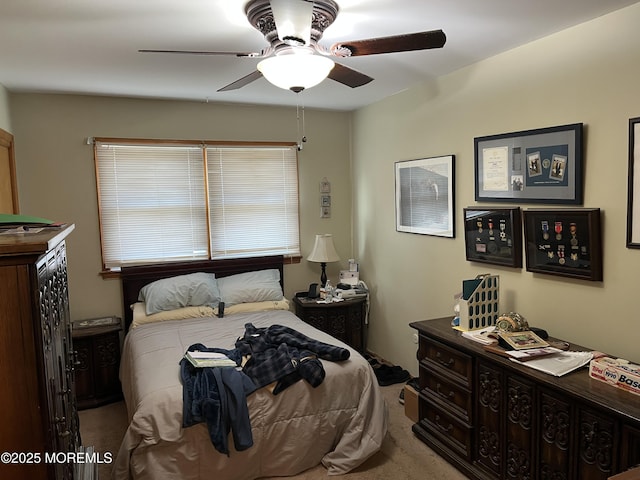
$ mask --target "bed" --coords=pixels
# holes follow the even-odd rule
[[[370,365],[356,350],[304,322],[283,306],[283,301],[273,301],[271,307],[261,308],[262,302],[246,302],[227,307],[223,317],[209,316],[137,323],[130,305],[137,304],[140,290],[158,280],[169,279],[198,272],[214,273],[218,282],[240,278],[244,274],[277,272],[282,290],[283,268],[281,257],[262,257],[252,259],[178,263],[143,267],[124,268],[121,274],[127,333],[124,343],[120,371],[129,424],[113,466],[113,479],[160,479],[167,480],[232,479],[236,480],[295,475],[321,463],[330,475],[340,475],[353,470],[379,450],[387,429],[387,408]],[[204,422],[183,429],[183,387],[180,376],[180,361],[188,347],[197,342],[209,347],[233,349],[237,339],[243,335],[246,323],[258,328],[282,325],[320,342],[348,349],[349,359],[342,361],[320,360],[326,374],[322,383],[314,388],[304,380],[297,381],[275,396],[269,386],[260,388],[246,397],[253,440],[252,447],[240,451],[235,450],[233,439],[229,439],[229,455],[224,455],[215,449]]]

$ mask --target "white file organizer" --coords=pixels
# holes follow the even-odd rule
[[[496,324],[499,313],[499,276],[495,275],[484,275],[476,277],[476,280],[481,279],[480,283],[468,297],[467,299],[460,298],[459,302],[460,312],[459,311],[460,319],[458,330],[467,331],[485,328]]]

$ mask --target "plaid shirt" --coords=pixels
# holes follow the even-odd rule
[[[274,325],[264,328],[257,328],[249,322],[245,327],[244,337],[239,338],[235,345],[237,350],[244,356],[251,356],[242,369],[244,373],[251,378],[258,388],[265,386],[273,382],[278,382],[272,392],[276,395],[300,379],[304,379],[315,388],[324,380],[325,372],[319,358],[331,361],[340,361],[347,360],[350,355],[350,350],[315,340],[291,328],[280,325]]]

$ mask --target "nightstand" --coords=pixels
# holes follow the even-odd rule
[[[76,354],[75,375],[76,396],[78,409],[92,408],[122,399],[121,385],[119,379],[120,350],[122,326],[118,318],[114,317],[113,324],[99,325],[92,326],[88,321],[80,322],[83,326],[78,329],[76,321],[72,331],[73,347]]]
[[[329,334],[351,346],[361,353],[365,353],[366,328],[365,324],[366,312],[366,297],[358,297],[328,304],[318,302],[314,299],[297,296],[293,298],[296,315],[307,323]]]

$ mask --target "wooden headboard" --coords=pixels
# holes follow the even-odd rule
[[[122,283],[123,302],[125,321],[125,331],[128,331],[133,319],[133,313],[130,306],[137,302],[140,289],[146,285],[154,281],[175,276],[199,272],[213,273],[219,278],[241,273],[259,270],[276,269],[280,270],[280,282],[283,286],[283,256],[270,256],[268,257],[257,257],[233,259],[192,261],[186,262],[177,262],[151,265],[127,267],[122,268],[120,275]]]

